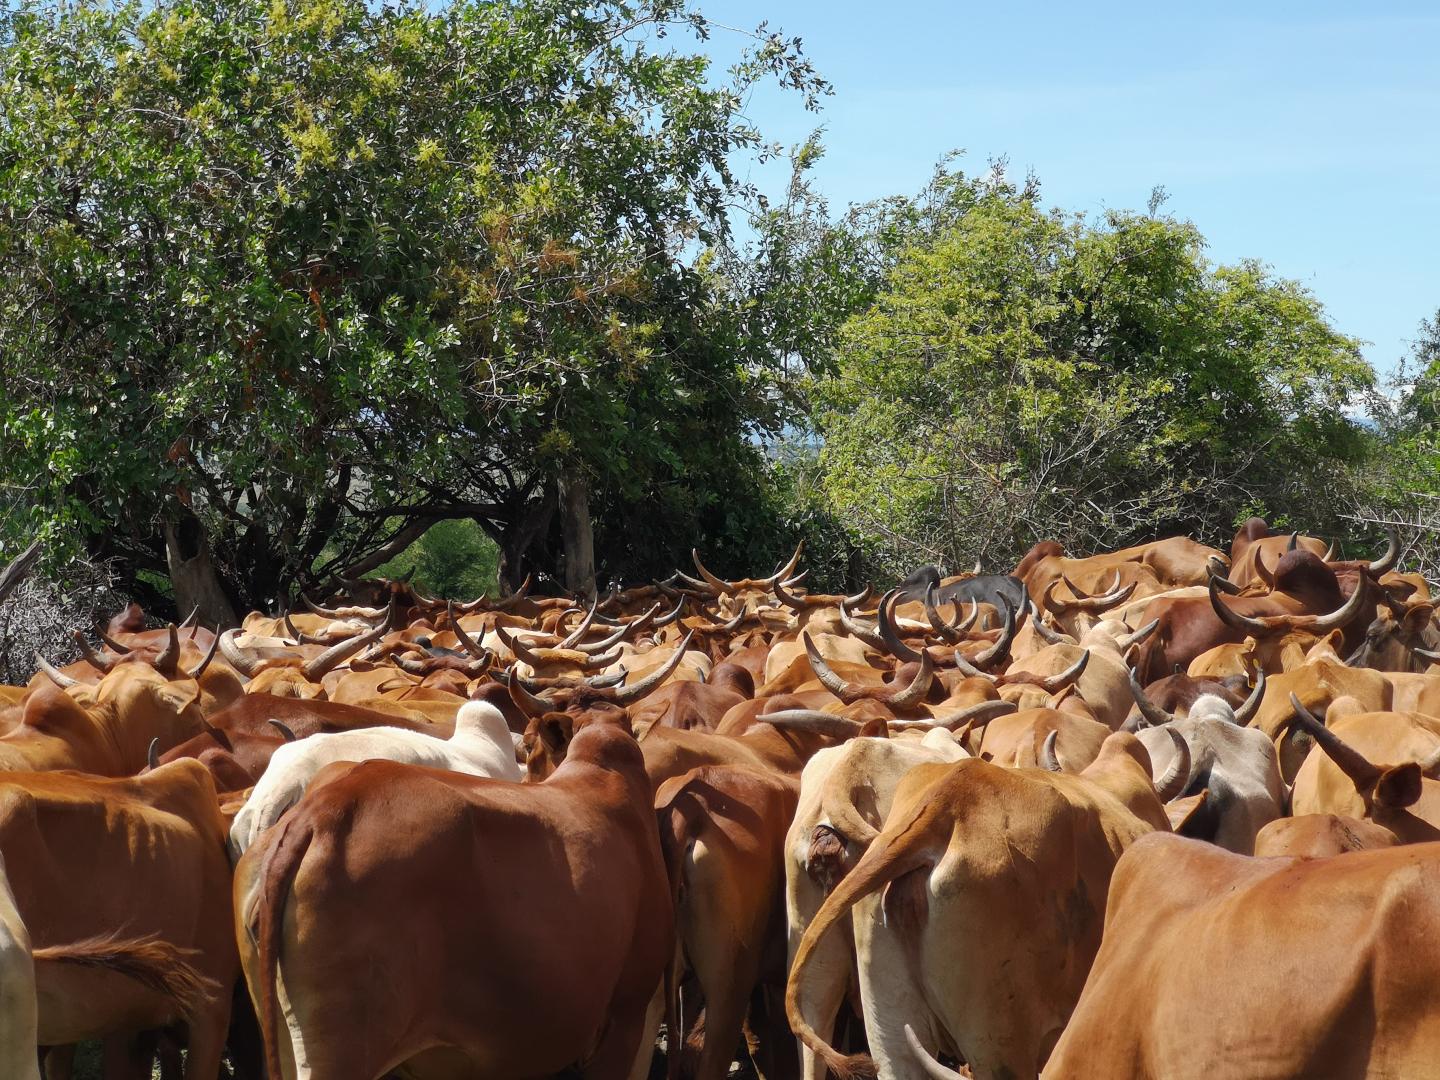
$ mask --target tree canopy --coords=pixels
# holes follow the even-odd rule
[[[737,66],[717,79],[705,56],[671,46],[673,32],[707,35],[710,25],[683,0],[584,5],[536,0],[369,6],[361,0],[166,0],[157,4],[23,4],[0,17],[0,335],[0,462],[30,510],[21,524],[142,572],[194,572],[199,598],[248,605],[269,602],[292,580],[305,584],[375,568],[442,518],[473,517],[501,546],[501,573],[514,582],[532,565],[554,568],[555,512],[677,489],[689,529],[715,505],[716,482],[762,471],[750,433],[779,430],[792,404],[773,325],[795,319],[748,292],[730,229],[734,213],[763,210],[733,162],[775,154],[741,112],[742,95],[757,79],[776,78],[810,104],[828,90],[791,41],[761,28]]]
[[[748,92],[769,80],[811,110],[831,91],[793,39],[763,26],[739,36],[739,60],[721,72],[699,45],[716,27],[688,0],[457,0],[371,5],[359,0],[17,1],[0,12],[0,549],[17,552],[39,537],[52,571],[73,553],[104,562],[142,603],[199,605],[210,624],[305,589],[418,563],[433,588],[513,587],[533,570],[581,590],[665,573],[680,552],[703,545],[717,569],[744,574],[807,537],[823,583],[853,585],[927,561],[1002,566],[1037,539],[1059,537],[1077,551],[1182,531],[1216,541],[1249,512],[1339,533],[1340,516],[1420,522],[1440,498],[1440,344],[1428,322],[1401,385],[1382,393],[1356,342],[1332,326],[1316,298],[1257,261],[1214,266],[1196,227],[1160,211],[1077,217],[1043,205],[1037,182],[967,174],[946,158],[924,190],[833,213],[808,171],[824,150],[818,136],[782,153],[744,115]],[[768,202],[745,177],[766,161],[790,168],[789,188]]]
[[[1362,458],[1366,442],[1345,408],[1373,383],[1356,341],[1333,330],[1313,296],[1255,263],[1214,267],[1204,258],[1202,237],[1192,225],[1158,215],[1111,212],[1098,222],[1042,208],[1034,182],[1017,187],[999,172],[972,179],[946,166],[920,199],[879,206],[871,227],[881,283],[873,303],[853,316],[842,330],[835,372],[813,383],[825,491],[860,542],[901,569],[926,558],[961,567],[977,558],[1005,566],[1036,540],[1057,537],[1081,551],[1179,531],[1219,539],[1240,509],[1262,510],[1320,527],[1314,493],[1339,467]]]

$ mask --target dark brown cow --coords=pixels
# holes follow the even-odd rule
[[[1352,628],[1360,615],[1373,605],[1377,597],[1369,578],[1361,575],[1348,597],[1343,594],[1336,574],[1311,552],[1299,548],[1284,555],[1276,569],[1274,590],[1264,596],[1228,596],[1220,594],[1212,583],[1209,597],[1161,597],[1148,607],[1145,617],[1158,620],[1158,628],[1141,646],[1135,669],[1143,685],[1169,675],[1186,671],[1194,658],[1221,644],[1243,642],[1247,636],[1262,636],[1296,628],[1321,633],[1338,628]],[[1346,632],[1356,636],[1361,632],[1351,629]]]
[[[652,805],[653,797],[639,751],[623,720],[618,724],[594,723],[576,735],[566,762],[543,784],[521,785],[384,762],[330,766],[291,813],[242,858],[235,875],[237,928],[247,980],[261,1021],[272,1076],[295,1076],[291,1030],[300,1034],[311,1080],[374,1080],[405,1064],[502,1077],[541,1077],[569,1071],[598,1080],[625,1080],[655,1031],[646,1025],[673,949],[673,915]],[[286,1014],[283,1024],[276,977],[283,978]]]

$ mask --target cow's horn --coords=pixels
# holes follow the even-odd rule
[[[168,637],[165,647],[157,656],[152,665],[157,671],[167,675],[173,675],[176,671],[180,654],[180,647],[177,627],[173,622],[167,626]]]
[[[1053,730],[1048,733],[1043,742],[1039,757],[1041,766],[1052,772],[1058,773],[1063,771],[1057,752],[1058,730]]]
[[[297,735],[290,727],[278,719],[270,718],[266,722],[278,730],[285,742],[289,743],[297,741]]]
[[[1259,673],[1254,687],[1244,703],[1234,711],[1234,719],[1237,724],[1243,726],[1247,725],[1257,712],[1265,693],[1267,678],[1263,668]]]
[[[159,767],[159,738],[155,737],[150,741],[147,752],[147,766],[151,771]]]
[[[218,633],[213,635],[210,647],[199,663],[186,672],[188,678],[198,680],[212,662],[218,650],[220,637]]]
[[[35,658],[38,669],[46,674],[48,678],[60,688],[65,689],[79,685],[79,680],[64,674],[57,669],[40,653],[36,651]]]
[[[1169,768],[1154,784],[1158,800],[1163,804],[1179,796],[1188,786],[1192,761],[1192,756],[1188,745],[1182,736],[1173,727],[1165,729],[1175,746],[1176,754]]]
[[[1312,737],[1322,750],[1346,775],[1363,796],[1368,794],[1380,776],[1380,769],[1344,741],[1310,713],[1295,694],[1291,692],[1290,699],[1295,721]]]
[[[219,635],[220,650],[229,665],[246,678],[252,678],[258,673],[260,660],[248,654],[235,644],[234,637],[239,633],[238,629],[231,628]]]
[[[1368,573],[1377,577],[1391,570],[1399,560],[1400,548],[1397,533],[1392,529],[1388,534],[1387,548],[1384,554],[1366,566]]]
[[[919,704],[929,692],[933,681],[934,671],[933,662],[927,650],[921,652],[920,669],[906,688],[891,695],[888,700],[892,707],[902,709],[911,708]]]
[[[863,725],[855,719],[817,710],[801,709],[790,709],[770,714],[757,716],[756,722],[771,724],[777,728],[806,731],[840,739],[846,739],[858,735]]]
[[[851,691],[850,685],[831,669],[819,652],[810,636],[808,631],[802,631],[801,636],[811,668],[821,684],[843,701],[849,702]]]
[[[698,552],[698,548],[692,548],[692,559],[703,580],[713,589],[727,595],[733,595],[738,591],[738,587],[734,584],[718,577],[708,570],[703,563]]]
[[[682,639],[669,659],[662,665],[639,681],[629,686],[615,688],[610,694],[609,700],[618,705],[627,705],[639,700],[656,688],[678,667],[690,644],[694,634],[693,629]]]
[[[1133,670],[1128,670],[1130,692],[1148,726],[1166,726],[1175,720],[1175,716],[1159,706],[1150,699],[1139,682]]]

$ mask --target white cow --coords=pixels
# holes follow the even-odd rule
[[[792,960],[800,941],[834,884],[863,854],[884,823],[902,776],[918,764],[954,762],[969,756],[950,731],[935,728],[921,740],[858,738],[814,754],[802,772],[800,801],[786,841],[785,873],[789,953]],[[856,967],[855,940],[853,934],[834,934],[814,956],[811,969],[819,972],[804,1006],[814,1027],[829,1035]],[[859,972],[861,997],[868,1015],[877,994],[893,992],[874,985],[866,968]],[[813,1080],[824,1074],[824,1064],[801,1042],[802,1077]],[[868,907],[855,915],[856,932],[867,937],[864,922],[873,914]]]
[[[18,1080],[40,1080],[37,1055],[37,1002],[34,968],[29,937],[18,912],[5,872],[3,859],[0,859],[0,1075]]]
[[[311,736],[279,747],[231,827],[229,848],[236,861],[264,830],[276,823],[282,815],[302,797],[315,773],[330,763],[381,759],[518,782],[522,777],[511,733],[501,713],[487,702],[466,702],[457,713],[453,736],[447,740],[400,728],[380,727]]]

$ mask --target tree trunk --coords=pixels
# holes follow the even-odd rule
[[[565,588],[573,594],[592,597],[596,595],[595,569],[592,524],[589,509],[589,482],[580,474],[563,479],[559,486],[562,537],[565,560]]]
[[[174,590],[176,606],[182,617],[197,609],[197,618],[200,624],[218,630],[239,626],[239,620],[214,568],[203,526],[195,516],[187,511],[178,524],[167,522],[164,528],[169,573]]]
[[[486,529],[496,541],[500,551],[498,571],[502,593],[509,595],[517,590],[533,567],[529,553],[537,538],[549,528],[556,506],[555,487],[548,483],[536,499],[528,501],[507,521],[491,523]]]

